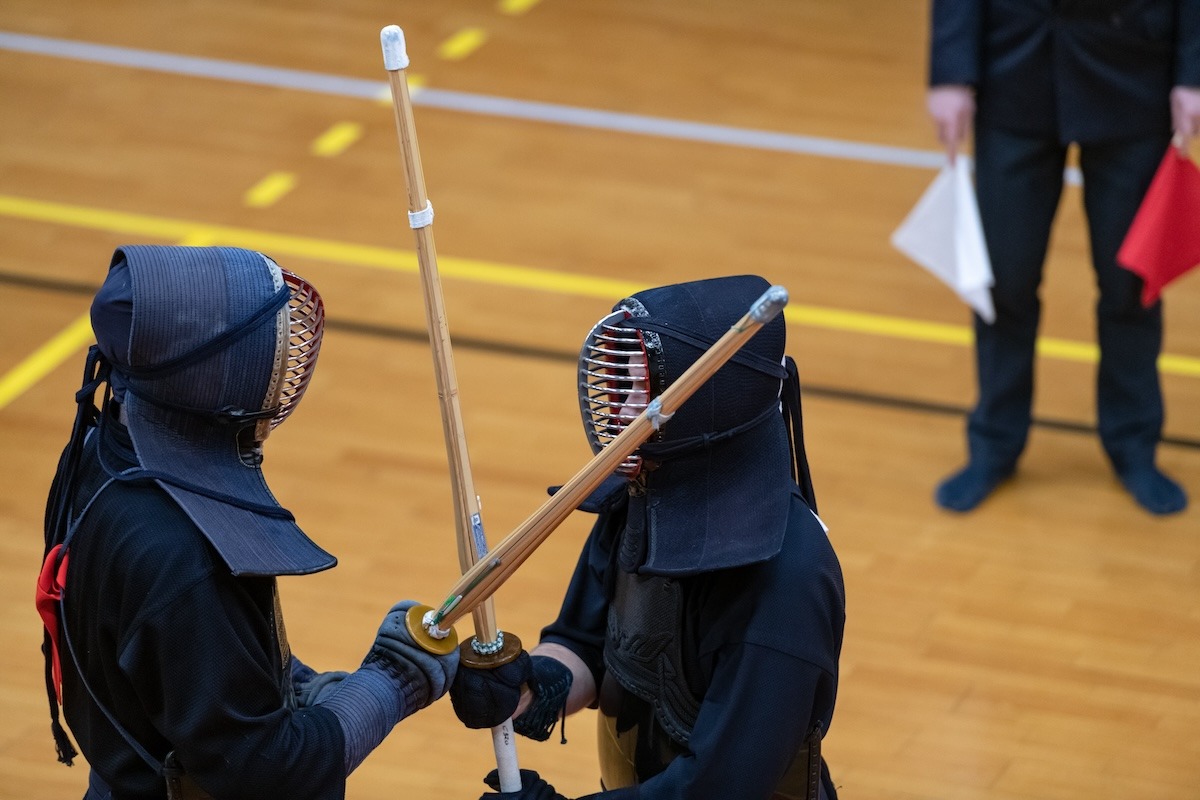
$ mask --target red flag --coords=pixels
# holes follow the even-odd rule
[[[1200,170],[1187,155],[1172,145],[1168,149],[1154,177],[1117,255],[1117,260],[1120,265],[1143,278],[1142,305],[1149,308],[1156,300],[1165,286],[1200,263]]]

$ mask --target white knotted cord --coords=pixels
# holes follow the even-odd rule
[[[423,625],[430,636],[435,639],[444,639],[448,637],[453,629],[443,630],[434,623],[436,612],[432,609],[423,615],[422,621]]]
[[[473,651],[480,655],[493,655],[503,650],[504,646],[504,633],[498,630],[496,639],[492,642],[485,643],[473,638],[471,645]]]
[[[654,430],[659,430],[663,424],[673,417],[673,413],[667,413],[663,412],[661,402],[659,398],[654,398],[644,411]]]

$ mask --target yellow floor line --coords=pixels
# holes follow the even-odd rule
[[[363,125],[350,121],[343,121],[333,125],[313,142],[311,146],[311,152],[315,155],[323,157],[334,157],[343,153],[363,135]]]
[[[1099,356],[1099,347],[1092,343],[1077,342],[1040,337],[1036,344],[1036,350],[1039,355],[1057,359],[1087,363],[1097,363]]]
[[[456,61],[463,60],[484,44],[488,36],[484,29],[476,27],[468,27],[460,30],[439,45],[438,52],[439,57],[445,60]]]
[[[789,304],[785,310],[785,315],[790,323],[826,329],[951,345],[965,346],[973,343],[973,333],[969,327],[922,321],[884,315],[794,304]]]
[[[64,362],[92,343],[94,339],[89,313],[84,313],[62,331],[31,354],[6,374],[0,377],[0,409],[4,408]]]
[[[7,374],[0,377],[0,409],[2,409],[63,363],[94,343],[95,337],[90,324],[90,311],[78,318],[62,331],[28,357]],[[208,231],[197,230],[181,238],[180,244],[191,246],[206,246],[214,243]]]
[[[538,4],[541,0],[500,0],[498,7],[502,13],[510,15],[519,15],[525,13]]]
[[[218,244],[258,250],[280,259],[288,256],[415,274],[419,267],[416,254],[410,251],[296,236],[161,217],[39,201],[0,194],[0,216],[115,233],[142,240],[156,239],[195,244]],[[612,301],[646,287],[636,283],[472,259],[438,256],[439,273],[445,278],[540,292],[592,297]],[[974,338],[970,326],[921,321],[902,317],[791,303],[785,313],[790,325],[968,348]],[[1096,363],[1097,350],[1094,344],[1044,337],[1038,341],[1038,352],[1045,357],[1081,363]],[[1200,358],[1165,353],[1159,360],[1162,373],[1200,378]]]
[[[295,187],[297,180],[293,173],[276,171],[269,174],[252,187],[245,193],[244,201],[249,207],[262,208],[271,206],[288,193]]]

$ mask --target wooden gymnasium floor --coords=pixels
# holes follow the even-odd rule
[[[806,382],[807,434],[821,509],[846,571],[848,614],[838,709],[825,750],[844,799],[1200,798],[1200,531],[1195,510],[1162,520],[1141,513],[1110,476],[1093,432],[1092,287],[1077,187],[1066,191],[1048,271],[1035,429],[1019,475],[973,515],[950,516],[931,503],[933,484],[963,458],[962,415],[974,395],[967,312],[951,292],[891,248],[887,238],[931,179],[939,159],[923,105],[927,5],[921,0],[484,0],[125,1],[7,0],[0,5],[0,631],[0,798],[80,797],[87,767],[62,768],[52,758],[33,598],[44,494],[69,426],[88,331],[80,321],[117,245],[135,242],[238,245],[263,250],[319,285],[331,318],[320,370],[300,411],[270,441],[266,469],[278,496],[341,562],[327,574],[281,581],[293,647],[319,669],[355,667],[388,605],[404,597],[436,602],[457,577],[444,450],[395,134],[377,37],[384,24],[404,26],[417,93],[417,119],[474,471],[491,542],[496,543],[588,458],[575,407],[573,360],[585,331],[615,300],[638,288],[721,274],[756,272],[791,289],[790,346]],[[350,780],[351,798],[475,798],[491,757],[488,735],[461,729],[445,701],[405,722]],[[1200,496],[1200,277],[1169,287],[1164,380],[1169,419],[1160,463]],[[552,615],[589,521],[572,517],[496,596],[499,624],[531,641]],[[597,789],[592,722],[585,714],[566,725],[569,744],[520,742],[519,755],[571,797]]]

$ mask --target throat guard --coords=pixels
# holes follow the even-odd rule
[[[791,494],[798,493],[815,512],[815,502],[803,442],[798,379],[793,361],[785,356],[786,328],[782,315],[764,326],[637,451],[636,476],[627,486],[631,496],[625,540],[636,552],[623,554],[623,568],[643,574],[680,576],[743,565],[772,558],[782,546]],[[631,395],[644,402],[661,394],[741,317],[770,284],[758,276],[733,276],[673,285],[640,292],[624,300],[590,334],[581,353],[580,403],[585,427],[594,450],[604,447],[636,414],[621,407]],[[639,357],[645,360],[645,379],[628,367]],[[605,367],[592,376],[588,370],[599,361]]]
[[[154,480],[172,497],[201,530],[235,575],[275,575],[312,573],[334,566],[336,559],[312,542],[270,492],[261,469],[261,444],[271,430],[293,411],[311,379],[323,331],[323,304],[312,286],[255,251],[220,247],[128,246],[116,250],[107,279],[93,302],[92,317],[98,343],[91,389],[107,378],[122,409],[140,468],[115,476],[122,480]]]

